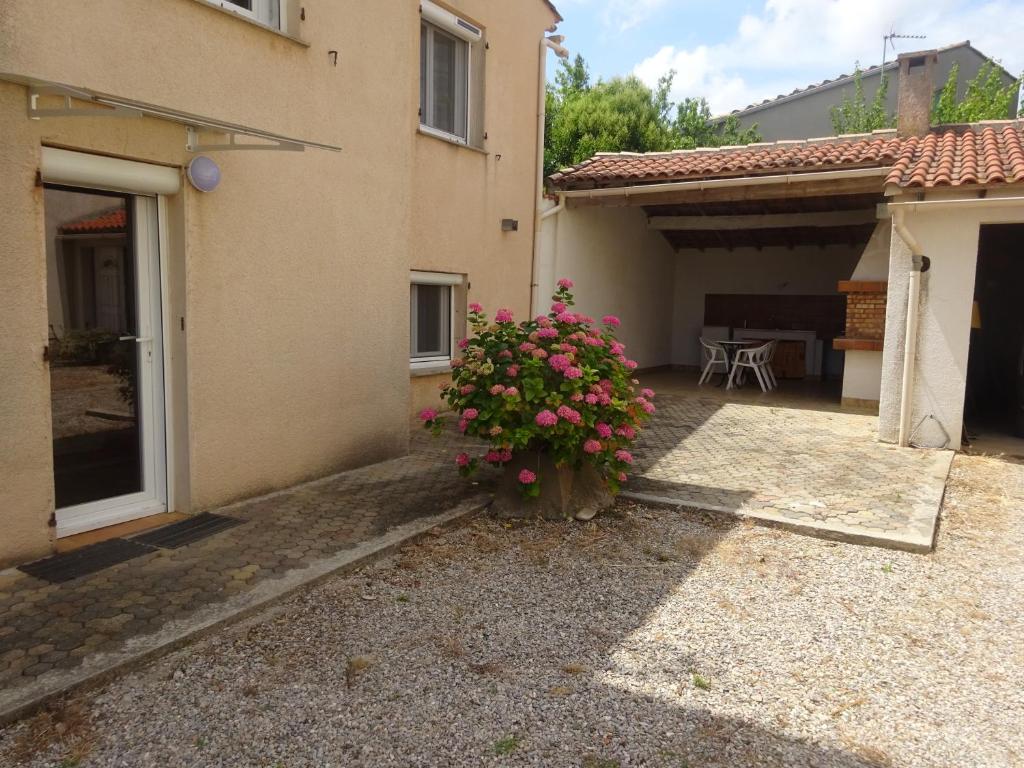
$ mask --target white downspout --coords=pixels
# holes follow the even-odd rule
[[[567,59],[570,51],[561,45],[564,39],[560,34],[541,38],[539,46],[538,77],[537,90],[538,96],[536,150],[536,179],[533,252],[532,257],[530,287],[530,296],[531,316],[539,314],[537,293],[541,240],[542,220],[547,217],[542,209],[543,199],[544,136],[546,105],[546,58],[549,47],[559,58]],[[557,206],[547,213],[555,213],[562,208]]]
[[[903,208],[895,208],[893,212],[893,228],[912,252],[912,264],[909,276],[908,299],[900,407],[898,444],[902,447],[908,447],[910,436],[910,424],[912,415],[914,378],[919,319],[919,307],[921,274],[924,263],[924,257],[920,245],[905,225]]]

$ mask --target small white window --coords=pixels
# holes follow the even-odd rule
[[[274,29],[281,29],[281,0],[215,0],[221,7],[247,17]]]
[[[451,362],[454,339],[457,287],[462,281],[462,276],[443,273],[414,272],[411,277],[410,290],[410,361],[413,368],[432,367]]]
[[[420,101],[420,122],[422,127],[463,143],[468,143],[470,135],[471,46],[482,39],[481,29],[433,4],[423,0],[421,4]]]

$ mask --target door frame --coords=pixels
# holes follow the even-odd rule
[[[169,416],[165,386],[167,317],[166,282],[163,255],[164,207],[155,195],[127,192],[131,213],[133,253],[135,264],[138,337],[147,341],[137,341],[139,367],[137,391],[141,454],[142,491],[61,508],[55,510],[55,537],[60,538],[164,512],[171,508],[169,495],[168,434]],[[95,193],[97,189],[51,185],[71,191]]]

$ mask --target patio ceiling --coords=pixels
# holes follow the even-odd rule
[[[803,245],[848,245],[852,247],[866,244],[876,226],[876,205],[884,200],[879,192],[852,194],[752,200],[716,201],[703,203],[683,202],[640,206],[647,216],[649,228],[659,230],[673,249],[744,248],[785,247],[792,248]]]

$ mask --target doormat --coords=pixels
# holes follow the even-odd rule
[[[227,529],[243,523],[243,520],[210,513],[204,513],[136,536],[132,540],[150,546],[167,549],[175,549],[190,544]]]
[[[119,538],[100,542],[69,552],[56,555],[17,567],[19,570],[31,576],[53,583],[62,583],[93,573],[153,551],[154,548],[143,543]]]

